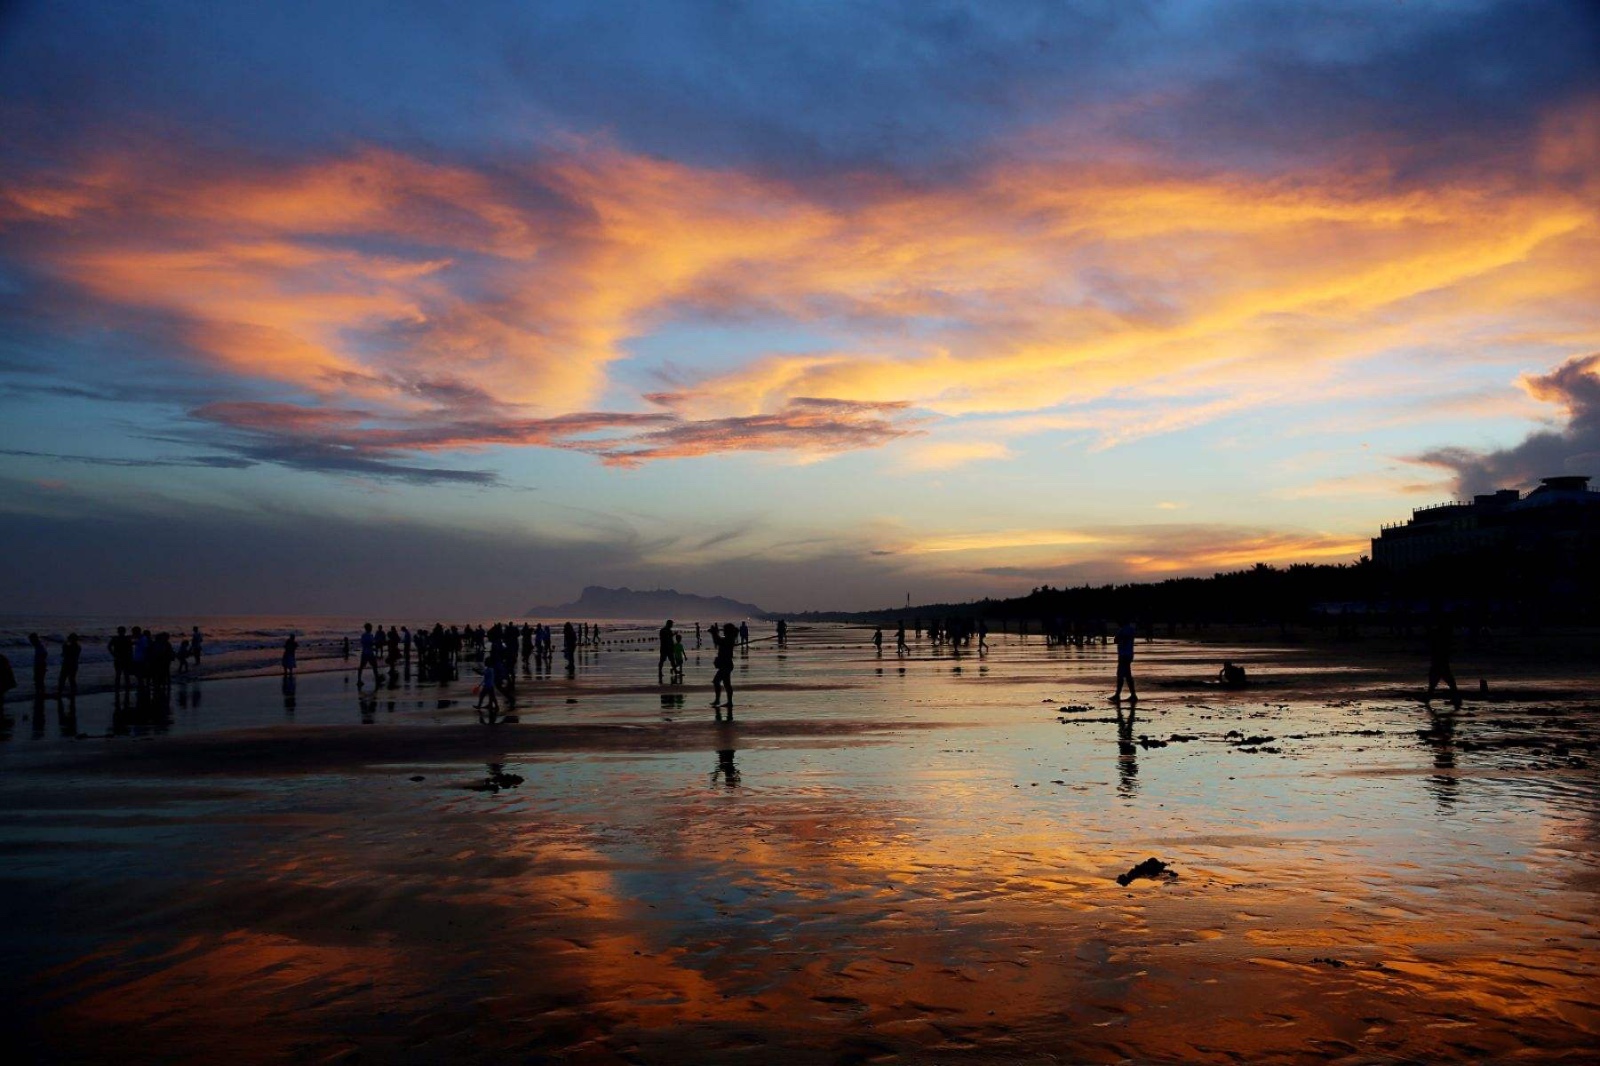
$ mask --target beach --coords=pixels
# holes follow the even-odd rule
[[[506,718],[486,725],[473,709],[473,672],[441,684],[401,674],[376,690],[357,688],[352,663],[318,657],[292,687],[256,669],[175,684],[170,708],[127,711],[106,690],[79,697],[74,715],[12,697],[0,746],[0,875],[11,918],[0,937],[9,1039],[31,1061],[729,1062],[1191,1062],[1590,1061],[1600,1036],[1600,944],[1593,923],[1600,880],[1600,720],[1592,662],[1459,661],[1464,707],[1419,701],[1427,659],[1398,641],[1377,652],[1160,638],[1137,646],[1138,708],[1110,703],[1115,649],[1048,647],[1041,637],[993,633],[987,654],[915,641],[911,656],[875,655],[861,626],[797,625],[781,649],[765,624],[736,664],[733,719],[713,719],[710,646],[690,652],[685,686],[656,685],[653,630],[608,625],[607,644],[580,653],[573,675],[523,676]],[[1230,691],[1213,683],[1224,658],[1247,667],[1250,686]],[[1123,884],[1117,879],[1152,857],[1164,867]]]

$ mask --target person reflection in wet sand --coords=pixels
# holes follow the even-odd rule
[[[1447,813],[1455,806],[1459,791],[1459,781],[1456,774],[1456,756],[1455,737],[1456,711],[1454,707],[1444,712],[1436,712],[1430,706],[1428,710],[1430,718],[1430,729],[1419,736],[1433,751],[1433,766],[1440,772],[1428,778],[1427,787],[1434,796],[1442,814]]]
[[[725,787],[730,789],[738,787],[741,780],[741,774],[734,762],[736,753],[734,731],[731,725],[724,725],[718,728],[718,739],[719,747],[716,752],[718,760],[717,768],[710,773],[711,781],[714,785],[720,775]]]
[[[1116,707],[1118,730],[1118,770],[1119,778],[1118,793],[1125,797],[1132,797],[1137,791],[1137,758],[1138,746],[1134,739],[1133,730],[1135,722],[1135,708],[1130,706],[1125,717],[1121,706]]]
[[[58,698],[56,711],[59,731],[59,735],[63,738],[68,738],[76,736],[78,732],[78,727],[76,713],[75,697],[67,697],[64,702]]]
[[[297,678],[294,673],[285,673],[282,678],[281,689],[285,716],[291,718],[295,715],[296,705]]]

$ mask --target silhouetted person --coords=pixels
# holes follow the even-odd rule
[[[113,670],[114,691],[121,691],[125,684],[131,683],[131,642],[125,626],[118,626],[115,635],[108,640],[107,649],[112,660]]]
[[[899,622],[896,635],[897,645],[896,650],[898,655],[906,655],[910,653],[910,649],[907,640],[906,626],[903,620]]]
[[[42,699],[45,693],[46,679],[48,668],[48,651],[37,633],[30,633],[28,637],[29,642],[33,649],[32,665],[35,699]]]
[[[181,675],[186,675],[189,671],[191,655],[191,641],[186,638],[181,641],[177,653],[177,672]]]
[[[748,648],[749,644],[749,628],[747,622],[741,621],[739,628],[739,641],[741,648]]]
[[[200,665],[202,653],[203,637],[200,628],[195,624],[192,628],[190,640],[191,652],[196,668]]]
[[[870,642],[874,645],[877,656],[881,657],[882,651],[883,635],[882,626],[876,628]]]
[[[82,650],[77,633],[70,633],[63,646],[61,664],[59,669],[56,693],[59,700],[65,692],[70,691],[70,696],[75,698],[77,691],[77,673]]]
[[[291,675],[295,673],[296,667],[297,640],[292,632],[286,639],[284,643],[282,659],[282,672],[286,675]]]
[[[11,663],[8,657],[0,653],[0,701],[3,701],[4,696],[12,689],[17,687],[16,677]]]
[[[351,644],[347,636],[342,639],[342,646],[341,650],[342,656],[342,660],[347,663],[351,653]]]
[[[702,630],[701,623],[697,622],[695,624],[695,645],[696,649],[700,649],[703,645]]]
[[[574,624],[569,621],[564,624],[563,637],[563,652],[569,676],[575,672],[575,655],[577,644],[577,634]]]
[[[1452,706],[1459,708],[1461,701],[1450,663],[1453,642],[1452,627],[1448,618],[1440,617],[1435,619],[1428,636],[1429,665],[1428,684],[1424,703],[1430,703],[1436,689],[1441,681],[1448,684]]]
[[[980,620],[977,627],[978,641],[978,646],[980,651],[987,650],[987,636],[989,631],[986,620]]]
[[[1112,699],[1120,702],[1124,680],[1127,684],[1131,701],[1138,701],[1132,670],[1135,643],[1137,634],[1134,626],[1129,622],[1124,622],[1117,632],[1115,639],[1117,655],[1116,691]]]
[[[376,640],[372,624],[369,622],[364,624],[363,632],[360,637],[360,658],[358,664],[358,689],[364,686],[364,671],[370,666],[375,687],[380,684],[380,675],[378,666]]]
[[[1229,661],[1225,661],[1218,673],[1218,679],[1223,686],[1230,688],[1242,688],[1246,686],[1247,682],[1246,672],[1244,668]]]
[[[778,619],[776,626],[777,643],[781,646],[785,646],[787,641],[788,629],[787,622],[783,619]]]
[[[658,684],[662,679],[662,671],[664,667],[670,667],[672,663],[674,643],[673,620],[669,618],[659,631]]]
[[[720,707],[722,703],[722,694],[725,688],[727,696],[726,703],[731,718],[733,707],[733,690],[731,675],[734,663],[734,651],[737,640],[737,632],[731,623],[722,627],[720,634],[716,626],[712,627],[711,634],[716,650],[714,661],[714,694],[713,707]]]

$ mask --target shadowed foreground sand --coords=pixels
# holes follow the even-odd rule
[[[1583,672],[1517,678],[1453,714],[1415,702],[1416,678],[1387,665],[1348,668],[1326,656],[1259,648],[1238,652],[1262,686],[1231,694],[1202,684],[1228,650],[1183,644],[1140,646],[1144,702],[1132,716],[1104,701],[1110,653],[1050,649],[1004,637],[989,656],[872,657],[856,631],[820,626],[742,660],[737,724],[713,723],[704,686],[656,691],[650,653],[623,649],[587,658],[575,679],[525,679],[514,722],[479,725],[464,681],[424,689],[403,680],[363,701],[340,672],[304,677],[289,696],[274,678],[201,683],[169,715],[115,717],[108,696],[81,702],[73,719],[13,704],[0,758],[0,880],[10,919],[0,935],[8,1041],[36,1061],[511,1060],[605,1062],[1590,1060],[1600,1037],[1596,717]],[[1148,856],[1165,860],[1173,876],[1118,884],[1114,878]]]

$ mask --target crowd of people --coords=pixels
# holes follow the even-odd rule
[[[415,663],[418,682],[458,680],[463,660],[481,664],[482,676],[476,688],[479,710],[497,711],[502,697],[514,705],[518,658],[526,675],[552,673],[557,638],[551,625],[513,622],[447,627],[438,622],[413,631],[407,626],[366,623],[358,637],[357,688],[364,691],[369,670],[374,688],[396,684],[402,668],[408,680]],[[173,681],[199,669],[206,641],[198,625],[175,643],[170,633],[136,626],[119,626],[106,643],[114,692],[161,699],[170,691]],[[1104,622],[1068,622],[1058,618],[1040,626],[1048,644],[1083,647],[1098,642],[1116,645],[1115,701],[1138,701],[1133,665],[1140,626],[1124,620],[1112,637]],[[694,624],[694,648],[700,649],[708,635],[713,647],[712,706],[732,717],[734,701],[733,670],[737,653],[748,653],[751,636],[748,622]],[[911,620],[919,643],[925,630],[933,647],[988,649],[989,628],[985,620],[959,617]],[[1456,707],[1461,700],[1450,665],[1453,625],[1442,615],[1431,620],[1428,632],[1429,671],[1426,701],[1443,685]],[[686,660],[685,636],[669,618],[658,632],[657,683],[683,685]],[[61,639],[53,689],[56,700],[75,700],[84,645],[75,631]],[[568,677],[575,675],[579,653],[603,644],[600,624],[568,621],[561,626],[560,643]],[[50,696],[51,649],[36,631],[28,634],[34,699],[43,700]],[[1244,667],[1228,660],[1217,673],[1216,683],[1225,688],[1243,688],[1249,683]],[[299,636],[291,632],[283,643],[282,670],[287,680],[297,671]],[[899,619],[894,634],[897,657],[913,655],[906,619]],[[18,685],[11,661],[0,654],[0,696]],[[788,622],[777,619],[774,637],[779,648],[788,645]],[[869,638],[878,656],[883,656],[884,629],[879,625]],[[347,636],[339,644],[340,657],[347,665],[355,649]]]

